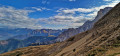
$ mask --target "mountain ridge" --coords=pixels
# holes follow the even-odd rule
[[[94,20],[90,21],[89,20],[84,23],[83,25],[78,28],[73,29],[75,28],[70,28],[64,32],[59,35],[56,40],[56,41],[60,41],[60,42],[65,40],[72,36],[73,36],[79,33],[83,32],[92,28],[95,22],[96,22],[105,15],[108,11],[112,9],[112,7],[107,7],[103,9],[101,9],[99,10],[97,15]]]

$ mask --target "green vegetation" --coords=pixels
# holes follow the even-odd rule
[[[97,56],[95,55],[99,56],[103,55],[107,50],[104,48],[98,48],[96,49],[90,52],[92,53],[88,54],[88,56]]]
[[[17,51],[17,52],[10,54],[10,56],[19,56],[23,54],[22,52]]]
[[[91,51],[88,55],[89,56],[104,56],[104,55],[109,49],[113,49],[114,51],[114,48],[119,48],[120,46],[120,36],[118,36],[118,37],[111,41],[110,40],[110,44],[101,46],[98,48]],[[108,55],[109,56],[114,56],[120,54],[120,53],[115,53]],[[111,44],[111,42],[112,42],[112,43]]]
[[[67,40],[68,41],[73,41],[75,37],[72,37]]]

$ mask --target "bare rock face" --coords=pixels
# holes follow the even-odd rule
[[[79,33],[83,32],[92,28],[95,22],[96,22],[101,18],[109,11],[113,8],[111,7],[107,7],[103,9],[100,9],[100,10],[97,15],[93,21],[89,21],[89,20],[84,23],[83,25],[78,28],[74,29],[75,28],[71,28],[60,34],[56,40],[57,41],[59,42],[60,40],[60,42],[65,40],[71,37],[72,36],[73,36]]]

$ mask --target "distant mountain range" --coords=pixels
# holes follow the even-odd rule
[[[0,41],[0,53],[2,53],[10,51],[15,49],[29,46],[33,43],[39,43],[39,45],[42,45],[47,44],[46,41],[51,41],[57,38],[55,37],[49,37],[45,36],[47,37],[43,36],[33,36],[31,37],[26,38],[28,39],[21,40],[10,38],[12,39],[4,40]]]
[[[65,29],[63,30],[58,30],[46,29],[41,29],[39,30],[38,28],[37,30],[33,30],[32,32],[22,35],[18,35],[11,38],[13,38],[21,40],[27,39],[28,37],[35,36],[43,36],[52,37],[56,37],[60,34],[65,31]]]
[[[0,53],[8,52],[9,51],[19,48],[26,47],[32,44],[33,43],[39,43],[39,45],[51,44],[48,42],[51,41],[52,41],[56,39],[56,37],[64,31],[67,29],[59,30],[45,29],[38,29],[32,30],[34,29],[21,28],[13,29],[1,28],[0,31],[0,37],[1,35],[0,40]]]
[[[35,29],[21,28],[12,29],[10,28],[0,28],[0,40],[6,40],[10,38],[13,38],[21,40],[28,38],[26,37],[35,36],[51,36],[49,37],[54,36],[55,37],[62,33],[62,32],[66,30],[67,29],[59,30],[45,29]]]
[[[22,28],[10,29],[12,28],[0,28],[0,40],[5,40],[10,38],[14,36],[27,34],[33,31],[32,29]]]

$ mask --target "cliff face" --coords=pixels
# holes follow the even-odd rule
[[[110,50],[109,49],[113,48],[114,46],[116,47],[120,47],[120,20],[120,3],[117,5],[104,16],[99,20],[96,22],[92,29],[89,30],[78,34],[74,36],[63,42],[49,45],[45,45],[39,46],[29,47],[18,49],[14,51],[2,54],[0,55],[3,56],[21,56],[19,55],[26,56],[109,56],[108,52],[107,53],[105,52]],[[117,54],[119,54],[118,52]],[[117,44],[119,45],[116,45]],[[99,52],[101,53],[98,53]],[[115,54],[116,56],[116,53]]]
[[[72,36],[73,36],[79,33],[83,32],[92,28],[95,22],[96,22],[105,15],[108,11],[112,9],[112,7],[107,7],[103,9],[100,9],[100,10],[97,15],[93,21],[86,21],[83,25],[78,28],[74,29],[75,28],[71,28],[60,34],[56,40],[56,41],[60,41],[60,42],[65,40],[71,37]]]

